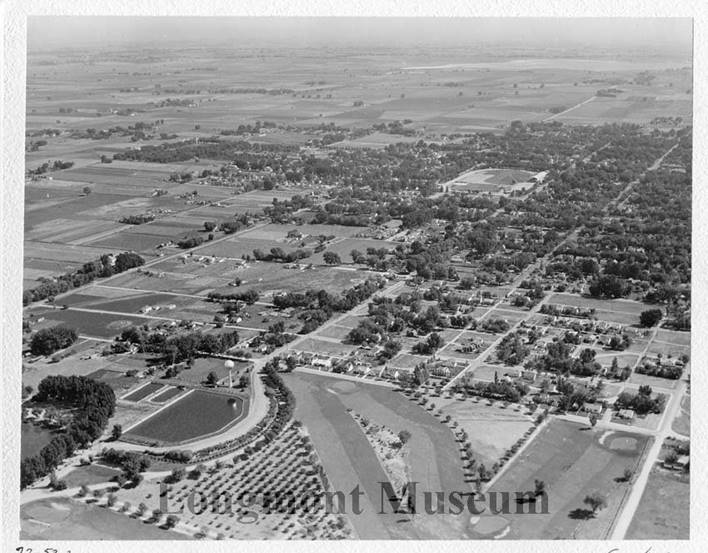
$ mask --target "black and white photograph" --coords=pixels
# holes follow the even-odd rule
[[[158,550],[163,539],[197,552],[195,542],[246,541],[470,540],[473,551],[499,539],[513,551],[529,540],[591,540],[591,551],[688,551],[693,534],[691,496],[705,485],[705,472],[691,476],[692,302],[692,217],[706,216],[693,198],[694,83],[694,18],[689,16],[454,16],[262,16],[169,14],[29,14],[24,22],[23,96],[17,99],[24,151],[10,157],[21,179],[4,178],[3,207],[16,239],[5,268],[3,307],[4,428],[14,428],[15,452],[3,460],[3,492],[16,498],[2,519],[15,521],[8,551],[88,552],[90,542],[140,541],[140,551]]]

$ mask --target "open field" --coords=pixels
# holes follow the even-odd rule
[[[651,472],[645,490],[626,536],[627,539],[648,540],[687,540],[690,536],[690,501],[689,476],[685,474],[680,474],[655,466]]]
[[[622,501],[628,490],[628,484],[616,481],[628,466],[635,472],[648,443],[646,436],[622,432],[594,430],[571,422],[552,420],[491,487],[491,491],[525,492],[534,488],[534,479],[545,481],[548,497],[549,514],[517,513],[503,516],[508,520],[509,529],[504,538],[509,539],[569,539],[575,537],[579,539],[603,539],[607,537]],[[607,498],[608,506],[594,515],[586,510],[583,500],[585,496],[597,491]]]
[[[69,472],[63,480],[66,482],[68,488],[73,488],[85,485],[89,486],[95,484],[105,483],[110,481],[121,472],[118,469],[93,463],[92,464],[76,468]]]
[[[490,467],[499,460],[502,456],[532,426],[533,418],[515,405],[503,409],[500,404],[489,406],[486,401],[478,398],[463,401],[441,397],[434,399],[435,403],[444,413],[452,416],[459,424],[459,428],[464,429],[468,435],[468,440],[471,444],[478,462]]]
[[[638,323],[638,317],[641,312],[647,309],[646,304],[630,300],[620,299],[616,299],[604,300],[572,294],[561,293],[557,293],[552,295],[549,301],[550,304],[557,304],[578,307],[589,308],[593,308],[600,311],[618,312],[636,315]]]

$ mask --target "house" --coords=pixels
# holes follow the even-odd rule
[[[634,410],[630,409],[620,409],[618,413],[618,417],[621,418],[625,420],[632,420],[635,418],[635,414]]]
[[[535,381],[537,376],[537,372],[534,370],[523,370],[522,373],[521,377],[525,380],[530,382],[534,382]]]
[[[588,413],[592,413],[597,415],[601,415],[603,410],[603,406],[601,404],[584,402],[583,406],[583,410]]]

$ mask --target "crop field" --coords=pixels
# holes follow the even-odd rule
[[[615,517],[628,490],[628,484],[616,481],[627,467],[636,470],[650,440],[645,436],[623,432],[587,430],[578,424],[553,419],[541,432],[516,460],[511,463],[492,487],[492,491],[520,491],[533,490],[534,478],[545,481],[548,497],[549,514],[517,513],[503,516],[508,524],[509,530],[504,534],[505,539],[517,539],[522,536],[526,539],[567,539],[574,536],[580,539],[605,539]],[[599,492],[607,498],[607,507],[594,515],[584,507],[583,498],[591,492]]]
[[[34,226],[33,229],[25,234],[26,239],[32,241],[52,242],[70,244],[80,244],[90,241],[92,237],[120,229],[125,226],[113,221],[107,221],[95,219],[60,219],[62,218],[44,222]]]
[[[170,400],[176,397],[184,391],[177,387],[169,386],[162,392],[161,392],[150,399],[150,402],[160,404],[166,403]]]
[[[689,95],[679,98],[663,98],[659,96],[637,96],[621,95],[616,98],[598,98],[573,110],[569,113],[558,116],[557,120],[567,124],[597,124],[621,120],[633,123],[644,123],[656,117],[665,116],[669,114],[687,119],[692,117],[692,101]]]
[[[244,417],[247,411],[248,402],[240,397],[215,393],[199,390],[195,390],[125,432],[121,438],[127,441],[137,441],[141,443],[178,444],[190,441],[216,432]]]
[[[137,402],[144,399],[154,393],[162,389],[164,386],[163,384],[159,383],[150,382],[125,396],[121,398],[125,401]]]
[[[72,308],[66,309],[57,309],[42,311],[35,311],[36,316],[44,316],[45,320],[41,325],[46,326],[53,326],[57,324],[63,324],[76,329],[79,334],[95,338],[109,339],[119,335],[125,327],[141,325],[150,321],[153,317],[149,318],[103,312],[80,311]]]
[[[689,332],[683,332],[661,329],[659,329],[657,333],[656,339],[657,341],[666,342],[673,344],[679,345],[690,346],[691,342],[691,336]]]

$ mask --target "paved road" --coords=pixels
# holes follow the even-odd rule
[[[616,520],[612,535],[612,539],[620,540],[624,538],[639,505],[653,467],[659,459],[663,442],[669,437],[679,437],[672,429],[672,424],[680,411],[682,398],[686,390],[687,382],[682,380],[677,388],[670,394],[658,431],[648,432],[654,436],[654,442],[651,447],[640,472],[634,482],[629,496],[626,501],[621,513]],[[640,429],[630,428],[634,432]]]

